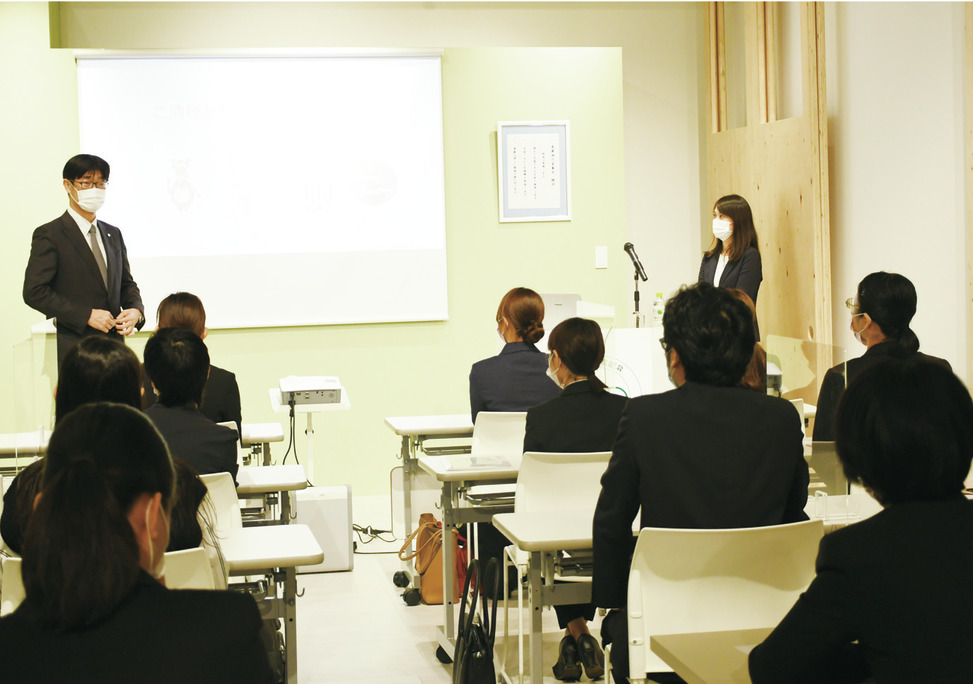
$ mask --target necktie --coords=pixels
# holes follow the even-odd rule
[[[107,268],[105,260],[98,244],[96,232],[97,230],[95,224],[92,224],[88,232],[90,246],[103,280],[107,288]]]

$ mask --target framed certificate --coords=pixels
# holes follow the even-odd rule
[[[570,196],[569,121],[564,121],[498,122],[498,164],[499,222],[571,221]]]

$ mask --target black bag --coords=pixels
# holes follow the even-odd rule
[[[497,603],[493,602],[492,613],[488,616],[488,603],[485,591],[481,591],[481,575],[478,562],[475,558],[470,563],[467,573],[461,602],[458,631],[453,659],[452,684],[496,684],[496,673],[494,665],[494,640],[495,636]],[[494,584],[492,595],[496,596],[499,592],[500,575],[497,558],[491,558],[486,567],[485,577]],[[477,614],[477,598],[482,599],[482,610]]]

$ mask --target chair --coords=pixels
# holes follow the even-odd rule
[[[556,511],[565,510],[594,512],[601,489],[600,481],[611,455],[611,451],[602,452],[576,453],[530,452],[523,453],[515,491],[514,512]],[[527,554],[512,545],[504,550],[504,659],[505,663],[508,631],[508,566],[517,565],[522,578],[526,573],[528,560]],[[522,679],[524,673],[523,616],[523,595],[518,591],[518,635],[519,673]],[[590,577],[572,577],[574,581],[590,581]]]
[[[815,560],[823,529],[820,519],[802,522],[764,527],[728,529],[687,529],[643,528],[639,534],[629,578],[627,609],[629,636],[630,682],[645,682],[645,672],[671,672],[670,668],[650,650],[650,635],[704,632],[770,627],[778,623],[815,576]]]
[[[0,594],[0,617],[10,614],[18,607],[25,597],[25,593],[21,576],[21,559],[13,557],[2,557],[2,594]]]
[[[232,476],[226,472],[199,475],[208,490],[203,506],[206,506],[206,498],[210,499],[207,510],[211,511],[214,517],[212,521],[217,537],[225,530],[243,527],[239,500]]]
[[[165,576],[166,586],[171,589],[216,589],[215,580],[211,568],[209,556],[203,547],[195,548],[165,553]]]
[[[482,411],[477,414],[472,437],[471,459],[494,459],[506,461],[517,468],[520,464],[526,427],[526,412],[492,412]]]

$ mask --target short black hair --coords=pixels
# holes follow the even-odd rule
[[[753,356],[755,341],[753,321],[750,309],[727,290],[705,282],[701,282],[682,288],[667,301],[663,317],[664,347],[675,349],[683,366],[687,380],[715,386],[734,386],[739,384]]]
[[[99,401],[117,402],[137,408],[141,408],[141,368],[136,354],[121,341],[102,335],[92,335],[81,338],[66,354],[59,370],[55,406],[55,424],[80,405]]]
[[[876,272],[868,275],[860,282],[857,289],[858,312],[869,315],[887,337],[897,342],[908,352],[916,352],[919,348],[919,340],[909,325],[917,310],[917,295],[914,284],[902,274],[883,272]]]
[[[108,181],[110,172],[110,166],[105,160],[97,156],[88,154],[79,154],[68,160],[63,168],[62,174],[62,178],[73,182],[74,181],[81,178],[90,171],[99,171],[103,181]]]
[[[200,405],[209,370],[210,360],[206,345],[199,336],[188,330],[170,327],[160,329],[147,341],[144,352],[145,370],[159,395],[159,403],[168,407],[181,406],[192,402]]]
[[[947,368],[917,356],[905,360],[892,359],[864,370],[850,383],[838,405],[836,421],[836,445],[840,461],[849,480],[861,483],[872,490],[883,505],[916,501],[942,500],[960,495],[973,458],[973,401],[963,383]]]

